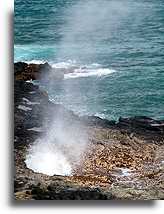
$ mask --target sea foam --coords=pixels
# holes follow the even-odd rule
[[[64,79],[80,78],[94,76],[100,77],[102,76],[106,76],[112,73],[117,72],[113,69],[107,68],[103,68],[103,66],[102,65],[97,63],[87,64],[82,64],[78,63],[74,60],[67,60],[69,61],[54,63],[53,62],[52,67],[58,69],[64,69],[65,73],[64,75]]]
[[[99,68],[97,69],[75,69],[74,72],[70,73],[64,75],[64,79],[79,78],[89,77],[94,76],[100,77],[102,76],[106,76],[110,74],[115,72],[116,71],[111,69],[105,68]]]

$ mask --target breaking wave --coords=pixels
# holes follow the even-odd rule
[[[111,69],[105,68],[100,68],[98,69],[76,69],[73,73],[69,73],[64,75],[64,79],[78,78],[87,77],[93,76],[97,76],[99,77],[108,75],[116,71]]]
[[[52,65],[53,68],[62,69],[63,69],[65,74],[64,75],[64,79],[80,78],[94,76],[100,77],[102,76],[106,76],[110,74],[115,72],[115,70],[113,69],[105,68],[104,69],[102,65],[97,63],[93,63],[88,65],[82,65],[75,62],[77,61],[68,60],[70,61],[64,62],[60,62],[53,64]]]

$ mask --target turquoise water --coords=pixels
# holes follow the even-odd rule
[[[15,0],[15,12],[14,35],[15,33],[14,58],[15,61],[32,61],[38,63],[47,61],[55,67],[69,69],[73,69],[76,74],[72,76],[68,74],[63,81],[57,83],[52,81],[48,83],[39,84],[48,91],[51,99],[55,102],[61,103],[79,114],[96,115],[111,119],[116,119],[120,116],[125,117],[137,115],[144,115],[156,118],[164,119],[164,13],[164,4],[163,0],[128,0],[122,1],[94,0],[42,0],[38,1],[22,0]]]

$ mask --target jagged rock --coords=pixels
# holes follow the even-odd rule
[[[29,64],[22,62],[16,62],[18,63],[14,63],[14,75],[16,80],[25,80],[23,81],[32,80],[41,80],[43,79],[44,81],[49,80],[62,80],[64,77],[64,73],[62,70],[54,69],[50,66],[47,62],[43,64]]]
[[[18,63],[14,63],[14,75],[16,76],[20,75],[23,71],[25,71],[28,65],[27,63],[21,62],[16,62]]]
[[[27,73],[27,78],[26,76],[27,80],[33,79],[31,80],[38,80],[44,78],[46,75],[48,79],[48,77],[50,74],[52,69],[50,65],[47,63],[43,64],[29,64],[27,68],[24,73],[25,73],[25,76]]]
[[[31,194],[32,192],[32,197],[37,200],[108,200],[106,199],[110,200],[114,199],[114,197],[111,193],[105,194],[104,192],[97,188],[89,188],[71,187],[61,187],[59,190],[59,187],[49,185],[47,188],[44,188],[40,186],[34,186],[32,189]]]
[[[120,116],[119,121],[117,125],[120,127],[123,127],[131,129],[138,129],[142,130],[141,129],[145,131],[146,130],[162,133],[163,132],[164,134],[164,121],[159,121],[158,119],[158,121],[148,117],[144,116],[134,116],[136,117],[126,118],[121,118]]]
[[[132,134],[130,133],[135,133],[139,135],[141,135],[145,138],[149,139],[150,141],[157,140],[158,138],[158,142],[162,141],[164,138],[164,121],[162,120],[155,120],[151,118],[144,116],[134,116],[136,117],[124,118],[120,117],[118,122],[117,125],[118,129],[125,130],[127,133]]]

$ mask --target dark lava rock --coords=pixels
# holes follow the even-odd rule
[[[49,186],[46,188],[45,189],[39,186],[34,186],[31,192],[32,196],[35,200],[110,200],[114,199],[114,197],[113,195],[109,193],[107,194],[103,193],[100,189],[96,188],[88,188],[72,187],[62,188],[60,191],[57,187],[53,186]]]
[[[147,133],[153,133],[161,135],[164,134],[164,121],[156,120],[153,119],[145,116],[136,116],[134,117],[126,118],[122,118],[120,117],[118,122],[117,125],[120,128],[126,129],[130,131],[137,131],[144,134]]]
[[[19,75],[24,71],[25,71],[28,65],[27,63],[21,62],[16,62],[18,63],[14,63],[14,74],[15,76]]]
[[[43,64],[29,64],[22,62],[16,62],[18,63],[14,63],[14,75],[16,80],[25,80],[23,81],[31,80],[35,80],[52,81],[58,81],[63,79],[64,78],[64,74],[65,70],[62,69],[52,68],[47,62]]]
[[[14,64],[14,71],[15,79],[18,80],[25,80],[23,81],[31,80],[35,80],[43,78],[41,77],[46,75],[48,75],[46,76],[50,75],[52,69],[50,65],[48,63],[40,64],[29,64],[21,62],[18,62]]]

